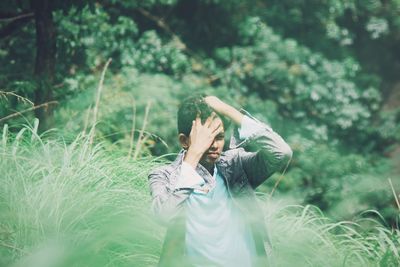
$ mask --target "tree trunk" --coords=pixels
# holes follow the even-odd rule
[[[36,34],[36,57],[34,73],[37,85],[35,93],[35,105],[42,104],[53,100],[52,86],[54,81],[55,73],[56,49],[56,35],[52,12],[51,4],[52,0],[31,0],[31,5],[35,14]],[[45,130],[51,128],[53,125],[53,107],[50,105],[44,108],[36,109],[35,114],[40,122],[40,130]]]

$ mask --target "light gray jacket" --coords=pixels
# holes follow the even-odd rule
[[[260,255],[265,253],[264,243],[268,238],[262,230],[264,224],[260,215],[260,210],[256,202],[254,189],[262,183],[275,172],[283,169],[289,162],[292,156],[292,150],[286,142],[266,124],[262,124],[261,130],[238,143],[238,129],[235,129],[230,144],[230,149],[222,153],[216,164],[218,171],[224,179],[228,192],[236,205],[242,212],[252,230],[257,249]],[[152,199],[152,208],[154,212],[168,228],[160,261],[160,266],[174,266],[179,263],[179,266],[186,266],[183,262],[185,224],[184,217],[184,202],[190,195],[193,189],[189,188],[183,188],[175,189],[175,184],[180,174],[183,153],[180,153],[174,162],[156,169],[149,174],[149,180]],[[200,164],[196,171],[207,181],[207,172]],[[252,147],[257,150],[251,153],[248,147]]]

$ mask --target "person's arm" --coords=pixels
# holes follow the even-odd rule
[[[204,98],[206,103],[216,112],[219,114],[224,116],[230,119],[237,125],[241,125],[242,121],[244,115],[242,113],[232,106],[222,101],[218,98],[214,96],[208,96]]]
[[[289,163],[292,156],[292,151],[288,144],[283,140],[281,136],[274,132],[271,127],[254,119],[249,116],[243,115],[240,111],[213,96],[204,98],[206,101],[216,112],[229,118],[241,127],[239,129],[239,138],[245,143],[251,142],[256,145],[259,150],[256,152],[239,151],[239,156],[241,159],[242,165],[252,187],[255,188],[263,182],[275,172],[280,170]]]
[[[289,145],[285,142],[281,136],[272,130],[272,128],[265,124],[257,121],[247,116],[245,116],[239,129],[239,136],[241,140],[244,140],[244,144],[248,142],[256,146],[259,150],[256,152],[249,152],[241,150],[240,155],[243,167],[253,188],[256,188],[275,172],[280,171],[289,164],[293,153]]]
[[[152,198],[152,205],[151,203],[152,210],[158,219],[165,223],[167,223],[177,216],[181,211],[184,201],[188,198],[192,191],[198,188],[201,188],[204,183],[203,179],[187,162],[182,162],[172,173],[165,168],[157,169],[150,173],[148,177],[150,186],[150,190]]]

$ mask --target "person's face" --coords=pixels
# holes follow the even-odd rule
[[[215,137],[213,142],[204,154],[200,160],[200,163],[204,166],[211,167],[219,158],[223,150],[225,139],[224,141],[225,133],[223,129],[219,134]],[[179,139],[179,140],[181,144],[184,149],[188,149],[190,146],[190,137],[180,134]],[[214,120],[218,122],[223,123],[221,119],[217,116]]]
[[[225,135],[224,130],[221,132],[215,137],[213,142],[206,152],[203,155],[200,161],[201,165],[213,165],[219,158],[223,150],[225,140],[224,137]],[[220,118],[216,118],[216,120],[218,120],[222,122]]]

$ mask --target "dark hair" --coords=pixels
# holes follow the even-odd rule
[[[180,105],[178,110],[177,119],[178,133],[182,133],[189,137],[192,126],[192,121],[196,119],[198,113],[200,117],[202,122],[203,123],[210,116],[213,110],[205,101],[203,95],[198,95],[194,96],[191,96],[183,100]],[[225,131],[230,125],[230,121],[225,117],[218,114],[223,123]]]

